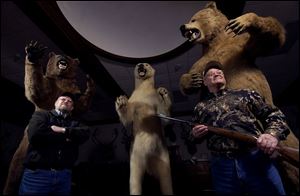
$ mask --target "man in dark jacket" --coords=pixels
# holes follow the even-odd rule
[[[55,101],[55,109],[48,111],[36,111],[33,115],[29,123],[28,128],[29,145],[24,165],[25,169],[23,175],[19,191],[19,195],[33,195],[37,194],[46,195],[50,194],[57,195],[69,195],[71,192],[71,169],[78,156],[78,147],[89,138],[89,128],[81,124],[70,116],[74,106],[74,96],[70,93],[64,93]]]

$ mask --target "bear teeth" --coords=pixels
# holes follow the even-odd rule
[[[63,69],[63,70],[67,68],[67,66],[65,65],[59,64],[59,69]]]
[[[190,33],[189,41],[191,42],[199,38],[200,33],[199,33],[195,31],[191,34]]]
[[[200,35],[196,32],[195,31],[192,35],[193,40],[194,39],[198,38],[198,35]]]
[[[193,41],[198,38],[199,38],[200,32],[199,34],[198,30],[194,29],[189,29],[191,30],[186,31],[184,35],[185,37],[189,39],[189,41]]]
[[[139,72],[139,76],[143,77],[144,75],[145,77],[145,72]]]

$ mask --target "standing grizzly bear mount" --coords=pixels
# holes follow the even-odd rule
[[[155,176],[159,181],[162,194],[173,194],[172,185],[170,163],[168,151],[163,136],[163,130],[161,122],[155,115],[159,113],[168,116],[170,115],[171,100],[166,89],[162,87],[155,89],[154,84],[154,77],[155,71],[148,63],[141,63],[136,65],[134,72],[135,80],[135,88],[129,100],[126,96],[121,96],[116,99],[115,106],[121,122],[122,122],[125,127],[132,125],[134,139],[131,146],[130,157],[130,195],[142,195],[142,185],[144,172],[146,171]]]
[[[209,2],[204,9],[200,10],[192,17],[188,23],[181,26],[180,29],[183,36],[187,38],[191,42],[202,44],[203,48],[203,55],[198,61],[194,63],[189,72],[182,75],[180,79],[180,88],[183,94],[190,94],[200,92],[200,99],[205,92],[202,84],[203,80],[202,74],[205,66],[208,62],[213,60],[218,61],[223,65],[223,69],[225,74],[228,88],[237,89],[243,89],[247,88],[256,91],[263,96],[268,104],[273,104],[271,90],[267,80],[262,72],[255,64],[256,57],[270,54],[272,50],[283,45],[285,41],[285,29],[274,17],[262,17],[258,16],[254,13],[247,13],[229,21],[226,16],[221,13],[217,8],[215,2]],[[293,185],[299,192],[299,169],[284,161],[280,163],[283,168],[291,180]],[[291,132],[283,143],[288,146],[299,148],[299,142],[295,135]]]
[[[35,111],[40,110],[49,110],[53,109],[56,100],[58,96],[65,92],[69,92],[80,97],[75,102],[75,106],[73,114],[79,114],[82,112],[87,111],[90,105],[92,97],[95,91],[95,86],[93,80],[89,77],[87,77],[87,87],[84,93],[81,93],[79,86],[77,86],[76,75],[76,71],[80,62],[78,60],[65,55],[57,55],[53,52],[49,53],[49,58],[45,74],[44,76],[43,67],[40,62],[46,48],[36,42],[31,41],[25,48],[26,55],[25,64],[25,77],[24,81],[25,89],[25,95],[28,100],[33,103],[35,107]],[[19,185],[23,171],[23,162],[25,158],[29,142],[27,134],[27,126],[24,131],[24,135],[11,161],[5,186],[3,192],[4,195],[16,195],[19,188]]]
[[[78,85],[77,86],[76,75],[78,70],[78,66],[80,63],[79,59],[74,59],[66,55],[58,55],[53,52],[49,52],[49,57],[45,75],[43,73],[43,67],[39,61],[42,57],[46,48],[36,42],[31,41],[25,48],[26,55],[25,66],[25,77],[24,81],[26,98],[36,106],[36,110],[49,110],[53,109],[56,100],[58,96],[65,92],[69,92],[73,94],[79,98],[75,102],[74,114],[79,114],[82,112],[87,111],[90,105],[92,97],[95,91],[94,81],[87,75],[87,87],[84,93],[82,93]]]

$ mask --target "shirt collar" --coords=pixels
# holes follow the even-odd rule
[[[226,94],[228,91],[228,89],[226,88],[222,89],[221,89],[216,93],[214,93],[208,92],[207,98],[210,99],[215,97],[219,97]]]
[[[66,113],[64,113],[56,109],[53,109],[52,112],[55,116],[60,116],[64,118],[68,117],[69,115]]]

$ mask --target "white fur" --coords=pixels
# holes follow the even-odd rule
[[[131,148],[130,157],[130,194],[133,195],[142,194],[142,186],[143,176],[145,172],[153,175],[159,180],[162,194],[173,194],[172,184],[169,155],[165,144],[163,140],[163,130],[160,119],[154,116],[159,113],[166,115],[169,115],[169,111],[171,106],[171,101],[166,89],[161,87],[157,89],[154,88],[154,78],[155,70],[148,64],[143,64],[143,66],[147,71],[145,77],[140,78],[138,71],[139,63],[135,69],[135,88],[130,98],[128,100],[126,96],[119,96],[115,102],[116,110],[122,123],[126,126],[132,125],[134,138]]]

